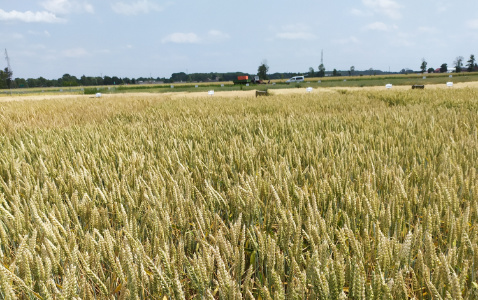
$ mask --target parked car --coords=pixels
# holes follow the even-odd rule
[[[287,84],[293,83],[297,83],[305,81],[304,80],[304,76],[295,76],[291,78],[286,81]]]

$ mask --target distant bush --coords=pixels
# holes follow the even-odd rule
[[[85,88],[84,90],[84,94],[87,95],[93,95],[97,93],[97,89],[95,88]]]

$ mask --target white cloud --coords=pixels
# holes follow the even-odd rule
[[[389,41],[390,45],[394,46],[403,47],[411,47],[416,45],[415,41],[417,37],[415,33],[409,33],[397,31],[390,35],[389,36]]]
[[[355,15],[359,16],[363,15],[363,12],[361,10],[357,9],[353,8],[355,9],[353,9],[349,12],[353,15]]]
[[[14,10],[9,12],[3,11],[5,10],[0,9],[0,21],[17,21],[31,23],[35,22],[50,23],[55,23],[64,22],[65,20],[57,17],[56,15],[50,12],[43,11],[41,12],[33,12],[29,11],[23,12],[19,12]]]
[[[100,50],[96,50],[95,53],[100,54],[110,54],[111,52],[111,50],[107,49],[98,49]]]
[[[361,17],[368,16],[372,15],[369,13],[371,12],[367,12],[354,8],[350,10],[350,14]]]
[[[418,31],[421,33],[435,33],[437,32],[436,28],[431,27],[421,26],[422,27],[418,27]]]
[[[216,41],[228,39],[231,37],[226,33],[224,33],[218,30],[210,30],[208,33],[209,40],[210,39],[214,41]]]
[[[275,34],[277,35],[275,36],[281,39],[296,40],[308,40],[313,39],[316,37],[313,34],[304,32],[284,32],[282,33]]]
[[[0,40],[20,40],[24,39],[24,36],[22,34],[18,33],[0,33]]]
[[[44,50],[48,48],[43,44],[34,44],[29,47],[30,49],[39,50]]]
[[[367,30],[384,31],[388,31],[390,29],[389,26],[382,22],[375,22],[365,26],[364,29]]]
[[[0,32],[0,40],[4,41],[8,41],[9,42],[13,40],[23,40],[24,38],[24,36],[22,34],[18,33],[14,33]]]
[[[112,6],[113,11],[119,14],[127,15],[131,15],[146,14],[152,12],[159,12],[164,10],[164,8],[156,3],[152,2],[148,0],[141,0],[130,3],[130,2],[124,3],[126,2],[115,2]]]
[[[85,12],[90,13],[94,13],[94,9],[92,5],[88,3],[83,1],[63,0],[47,0],[42,3],[42,6],[47,10],[54,13],[59,14],[81,13]]]
[[[434,4],[436,12],[441,14],[442,13],[446,13],[448,12],[451,7],[452,9],[453,4],[448,1],[436,1]]]
[[[389,43],[393,46],[404,47],[410,47],[415,46],[415,43],[409,39],[408,39],[404,37],[398,37],[394,39]]]
[[[28,34],[36,36],[40,36],[51,37],[51,34],[46,30],[42,31],[44,32],[39,32],[31,30],[30,31],[29,29]]]
[[[473,19],[475,20],[471,20],[467,22],[467,26],[472,29],[478,29],[478,19]]]
[[[62,52],[63,56],[70,58],[74,58],[83,57],[88,55],[88,52],[83,48],[72,48],[74,49],[69,49],[65,50]]]
[[[194,33],[173,33],[163,38],[162,41],[164,43],[187,43],[191,44],[198,43],[202,40]]]
[[[358,44],[360,42],[356,37],[352,36],[351,37],[340,39],[333,40],[334,43],[337,44],[343,45],[352,44]]]
[[[205,43],[209,43],[220,42],[230,38],[229,34],[223,32],[218,30],[209,30],[206,34],[201,37],[195,33],[173,33],[164,37],[161,41],[164,43],[192,44]]]
[[[400,19],[401,17],[400,9],[401,7],[399,4],[392,0],[362,0],[362,3],[369,8],[374,12],[380,14],[382,14],[393,19]]]
[[[287,25],[282,27],[282,31],[276,34],[276,37],[280,39],[295,40],[309,40],[314,39],[317,37],[315,35],[310,32],[309,27],[303,24],[300,23],[298,24]]]
[[[11,37],[14,39],[18,39],[17,40],[25,38],[24,37],[22,34],[18,33],[13,33],[12,35],[11,33]]]

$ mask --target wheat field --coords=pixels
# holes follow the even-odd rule
[[[0,299],[478,299],[478,89],[465,88],[444,90],[370,91],[340,90],[326,93],[277,95],[259,98],[229,97],[204,98],[133,95],[126,97],[114,96],[100,99],[76,98],[0,103]]]

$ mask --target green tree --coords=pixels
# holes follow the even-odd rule
[[[333,76],[338,76],[338,73],[336,69],[333,69]]]
[[[269,69],[269,67],[266,60],[263,60],[258,68],[258,75],[261,80],[269,79],[267,77],[267,73]]]
[[[104,83],[103,77],[97,76],[94,78],[95,85],[103,85]]]
[[[1,71],[0,69],[0,88],[11,88],[12,86],[12,72],[7,68],[5,68],[4,71]]]
[[[0,89],[4,89],[7,88],[6,77],[6,75],[4,71],[2,70],[0,70]]]
[[[323,64],[320,64],[318,68],[319,72],[318,73],[318,77],[324,77],[325,75],[325,68]]]
[[[422,73],[425,73],[427,69],[427,63],[425,59],[426,58],[422,58],[422,62],[420,68]]]
[[[349,71],[349,75],[351,75],[352,76],[355,70],[355,67],[353,66],[351,66]]]
[[[27,88],[29,87],[27,82],[28,81],[23,78],[14,78],[16,79],[11,82],[16,84],[14,85],[18,88]]]
[[[467,69],[469,72],[473,72],[477,66],[477,64],[475,62],[475,58],[473,54],[472,55],[471,53],[470,58],[467,62]]]
[[[314,77],[315,74],[314,69],[315,68],[311,67],[309,69],[309,75],[308,73],[309,77]]]
[[[430,68],[426,71],[428,71],[428,73],[434,73],[435,70],[432,68]]]
[[[83,74],[80,78],[79,83],[80,81],[80,85],[85,86],[89,85],[88,84],[88,78],[84,75]]]
[[[31,88],[35,87],[39,87],[40,86],[39,81],[38,79],[30,78],[29,78],[25,81],[27,82],[27,86]]]
[[[448,71],[447,66],[447,64],[445,63],[443,63],[440,68],[440,72],[442,73],[446,73]]]
[[[36,80],[38,80],[38,87],[46,87],[47,85],[47,79],[43,78],[44,77],[40,77]]]
[[[114,85],[119,85],[123,84],[123,83],[122,79],[118,78],[120,77],[114,76],[113,75],[112,80]]]
[[[172,82],[186,82],[188,80],[189,76],[184,72],[181,72],[177,73],[173,73],[170,78]],[[215,79],[215,77],[212,72],[210,76],[211,80]]]
[[[71,74],[64,74],[61,79],[60,77],[58,80],[61,86],[77,86],[78,84],[78,79],[74,76],[69,75]]]
[[[106,85],[113,85],[113,80],[112,78],[108,76],[104,76],[103,80],[103,84]]]
[[[464,60],[463,56],[459,56],[455,59],[454,63],[456,70],[457,73],[460,73],[462,70],[463,64],[463,60]]]

